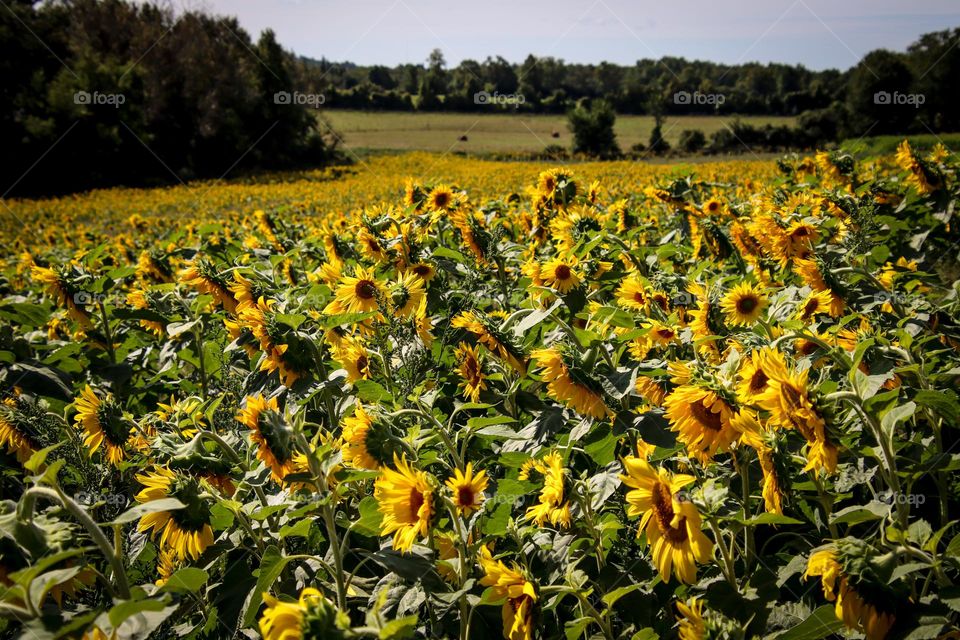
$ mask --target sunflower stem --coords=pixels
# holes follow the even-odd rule
[[[739,585],[737,584],[733,561],[732,554],[727,545],[717,524],[713,518],[708,518],[707,522],[716,539],[716,543],[720,551],[722,562],[722,569],[725,577],[730,585],[736,589],[739,589]]]
[[[113,343],[113,338],[108,314],[105,306],[103,300],[98,298],[98,306],[102,317],[104,328],[104,336],[106,341],[106,345],[111,364],[116,364],[116,355]]]
[[[58,502],[79,521],[89,534],[111,566],[118,596],[122,599],[126,600],[130,599],[129,583],[121,557],[111,544],[99,526],[82,507],[57,488],[35,487],[25,490],[22,496],[19,509],[19,516],[21,520],[32,521],[37,497],[42,497]]]

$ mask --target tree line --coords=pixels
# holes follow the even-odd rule
[[[293,99],[296,58],[279,46],[272,31],[264,31],[256,42],[233,19],[193,11],[175,15],[168,9],[116,0],[61,0],[39,3],[28,0],[6,0],[0,12],[0,67],[2,71],[0,129],[5,151],[0,156],[2,197],[73,190],[118,184],[141,185],[176,183],[194,178],[217,178],[243,170],[282,168],[327,161],[335,151],[335,141],[310,105]]]
[[[522,63],[512,63],[500,57],[488,57],[484,61],[466,60],[449,68],[441,51],[433,50],[423,65],[404,64],[393,67],[359,65],[301,58],[297,66],[297,85],[327,95],[327,107],[353,109],[487,112],[494,110],[565,114],[585,101],[602,100],[620,114],[682,115],[687,114],[804,115],[819,139],[912,131],[947,131],[960,129],[960,110],[954,108],[960,87],[953,79],[960,76],[960,28],[924,34],[904,52],[872,51],[850,70],[810,70],[801,65],[747,63],[730,65],[672,57],[639,60],[633,65],[565,63],[561,58],[528,56]]]

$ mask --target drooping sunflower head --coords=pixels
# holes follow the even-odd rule
[[[510,337],[499,328],[499,324],[490,316],[480,311],[475,310],[462,313],[451,322],[451,327],[464,329],[473,334],[478,342],[511,366],[518,373],[522,376],[526,374],[527,368],[526,357],[519,345]]]
[[[292,431],[279,408],[277,397],[267,399],[260,395],[247,397],[245,407],[237,414],[237,420],[251,429],[251,441],[258,446],[257,456],[271,471],[271,475],[276,482],[282,483],[286,475],[293,473],[298,469],[294,459],[296,453]]]
[[[30,419],[18,410],[18,399],[14,397],[9,397],[0,402],[0,447],[6,448],[8,452],[14,455],[21,464],[27,461],[33,453],[41,448],[35,428]]]
[[[355,409],[354,415],[343,419],[343,441],[342,454],[345,463],[355,468],[375,470],[389,464],[400,450],[388,424],[374,414],[368,411],[358,402]]]
[[[480,393],[487,388],[486,379],[483,370],[483,360],[478,347],[474,347],[465,342],[461,342],[459,346],[455,349],[454,356],[458,364],[457,370],[461,379],[460,384],[464,396],[474,402],[479,402]]]
[[[137,527],[139,531],[151,530],[153,536],[160,535],[160,548],[171,551],[180,560],[187,558],[197,559],[213,541],[209,503],[202,494],[199,480],[194,476],[173,471],[165,467],[157,467],[151,472],[139,474],[135,478],[145,487],[134,497],[142,504],[173,497],[185,506],[181,509],[153,511],[142,516]]]
[[[77,411],[74,422],[87,433],[84,442],[91,456],[103,446],[109,463],[117,466],[124,460],[126,454],[125,447],[130,440],[133,432],[133,423],[124,417],[122,408],[112,395],[108,394],[101,399],[88,384],[75,403]]]
[[[599,419],[612,415],[611,410],[607,407],[603,395],[603,387],[576,355],[562,345],[549,348],[535,350],[531,355],[536,361],[551,396],[582,414]]]
[[[396,316],[403,318],[411,318],[416,314],[425,298],[424,280],[417,276],[411,270],[400,274],[395,282],[390,284],[389,291],[390,300]]]
[[[715,391],[694,385],[684,385],[675,389],[665,400],[666,415],[670,422],[672,429],[678,433],[678,439],[685,444],[689,455],[703,462],[707,462],[715,455],[726,451],[732,443],[736,441],[738,435],[729,422],[733,415],[732,406]]]
[[[350,623],[349,616],[340,610],[317,589],[308,587],[302,590],[296,603],[282,601],[268,593],[262,594],[266,607],[258,625],[264,640],[311,640],[315,638],[342,640],[350,636]]]
[[[565,498],[569,493],[567,486],[567,474],[564,468],[563,459],[559,452],[554,451],[539,459],[533,461],[527,471],[528,476],[530,468],[537,470],[542,475],[543,486],[539,495],[537,504],[528,508],[526,512],[526,517],[540,526],[550,524],[563,528],[569,527],[572,521],[569,501]]]

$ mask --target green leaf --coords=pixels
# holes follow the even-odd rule
[[[126,511],[108,524],[126,524],[139,519],[144,515],[161,511],[171,511],[185,508],[185,504],[174,498],[163,498],[165,499],[155,500],[142,504],[136,506]]]
[[[376,315],[378,312],[372,312],[337,314],[325,317],[320,323],[321,328],[327,329],[339,326],[356,324]]]
[[[916,404],[912,401],[891,409],[884,414],[881,419],[881,428],[888,438],[892,438],[897,425],[902,422],[912,417],[916,409]]]
[[[956,394],[952,392],[931,390],[924,389],[918,392],[914,398],[915,402],[934,411],[950,421],[955,422],[960,418],[960,403],[957,402]]]
[[[744,520],[741,518],[737,518],[737,521],[746,525],[774,525],[789,524],[787,525],[803,524],[803,521],[780,514],[772,513],[763,513]]]
[[[842,622],[836,618],[833,605],[822,605],[803,621],[780,635],[775,636],[776,640],[819,640],[839,631],[842,627]]]
[[[392,403],[393,399],[391,394],[382,386],[378,383],[372,380],[360,379],[354,383],[359,398],[364,402],[375,404],[381,404]]]
[[[890,510],[890,506],[879,502],[872,502],[865,505],[854,505],[838,511],[832,514],[830,519],[832,524],[846,524],[851,525],[873,520],[879,520],[886,516]]]
[[[283,526],[280,530],[280,538],[295,537],[308,537],[312,523],[312,520],[305,518],[298,521],[296,524]]]
[[[110,609],[108,616],[111,625],[116,628],[122,624],[128,619],[137,614],[145,612],[158,612],[162,611],[166,608],[166,604],[159,600],[145,599],[143,600],[133,600],[123,601],[117,604]]]
[[[208,580],[208,575],[206,571],[195,567],[183,567],[175,572],[167,581],[161,590],[166,591],[196,592]]]
[[[606,604],[608,608],[612,608],[615,603],[621,598],[629,594],[642,588],[641,584],[635,584],[615,589],[607,593],[602,597],[602,601]]]
[[[274,544],[266,549],[261,559],[258,577],[256,585],[249,595],[249,600],[243,615],[244,628],[252,625],[255,619],[262,601],[263,593],[268,591],[282,572],[289,559],[283,556],[281,552]]]
[[[359,507],[360,518],[351,526],[351,530],[355,533],[368,537],[379,537],[382,515],[378,509],[379,505],[378,501],[372,496],[368,495],[361,500]]]

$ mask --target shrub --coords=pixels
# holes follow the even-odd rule
[[[615,138],[614,127],[616,116],[612,106],[607,101],[599,100],[587,106],[582,104],[568,113],[568,126],[574,137],[573,149],[574,153],[581,153],[591,156],[603,158],[612,158],[621,155],[620,150]]]

